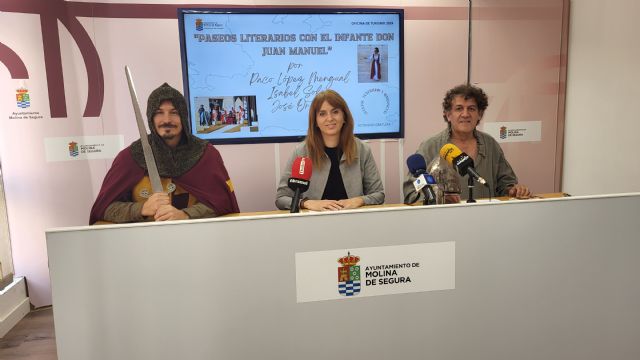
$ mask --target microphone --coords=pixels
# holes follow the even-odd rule
[[[436,196],[432,186],[436,184],[436,182],[432,175],[428,174],[426,170],[427,167],[426,162],[423,156],[419,154],[413,154],[407,158],[407,165],[410,172],[417,179],[412,183],[417,191],[422,191],[425,198],[423,204],[427,205],[436,204]]]
[[[440,156],[445,159],[448,163],[452,165],[461,176],[464,176],[468,174],[476,181],[483,185],[488,187],[486,180],[478,174],[474,167],[473,159],[468,155],[460,150],[456,145],[449,143],[443,146],[440,150]]]
[[[312,173],[312,160],[307,157],[297,157],[292,164],[291,176],[288,180],[288,187],[295,191],[290,207],[290,213],[298,213],[299,211],[300,194],[308,190],[310,182],[310,178]]]

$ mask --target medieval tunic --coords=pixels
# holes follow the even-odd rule
[[[178,197],[184,198],[184,193],[188,194],[187,206],[182,209],[191,218],[218,216],[239,211],[234,191],[220,154],[212,145],[208,144],[202,156],[196,165],[183,175],[169,179],[176,187],[171,196],[174,207],[179,208],[174,201]],[[90,225],[99,220],[106,220],[112,222],[133,222],[146,220],[140,215],[145,192],[144,177],[148,179],[145,169],[141,168],[133,159],[130,148],[126,148],[120,152],[115,159],[111,168],[105,177],[101,190],[91,211]],[[163,188],[167,189],[169,178],[163,178]],[[147,191],[152,194],[150,184]]]

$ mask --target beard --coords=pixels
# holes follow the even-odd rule
[[[171,133],[164,133],[160,135],[163,140],[171,140],[179,136],[179,134]]]
[[[171,130],[176,129],[177,129],[177,126],[170,124],[161,124],[158,128],[157,130],[158,134],[163,140],[168,141],[173,140],[177,137],[181,136],[181,132],[176,132]]]

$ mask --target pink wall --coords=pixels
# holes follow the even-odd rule
[[[36,307],[51,304],[44,232],[46,228],[85,225],[88,220],[88,212],[111,160],[46,162],[43,139],[53,137],[123,134],[125,146],[138,138],[123,70],[124,65],[131,66],[140,99],[146,99],[150,91],[165,81],[178,88],[182,87],[179,46],[175,5],[128,6],[121,4],[100,5],[44,0],[40,1],[0,3],[0,42],[4,66],[0,66],[0,116],[3,122],[0,145],[16,274],[27,276],[32,302]],[[535,193],[554,192],[556,138],[561,46],[562,0],[526,0],[512,6],[513,1],[485,1],[475,0],[472,81],[486,88],[492,103],[483,121],[543,121],[542,142],[504,144],[503,148],[523,183],[529,184]],[[400,185],[404,159],[415,150],[421,141],[444,128],[440,105],[444,90],[466,80],[467,1],[426,1],[424,5],[405,8],[405,136],[402,155],[398,142],[384,142],[387,203],[401,202]],[[263,145],[228,145],[219,147],[235,186],[242,211],[274,210],[277,161],[282,169],[294,144]],[[42,22],[39,13],[47,14],[42,18],[55,20],[53,9],[59,10],[58,37],[48,29],[44,36],[59,40],[67,116],[52,116],[44,57]],[[32,99],[29,111],[38,112],[44,118],[32,120],[16,120],[8,118],[16,111],[15,92],[24,77],[11,73],[6,48],[18,55],[28,71],[27,85]],[[87,99],[95,105],[97,88],[102,105],[97,114],[85,115]],[[381,163],[379,140],[371,143],[379,167]],[[100,88],[96,70],[97,54],[105,87]],[[88,38],[96,51],[86,53]],[[391,6],[389,2],[371,2]]]
[[[501,144],[521,182],[525,183],[538,193],[554,191],[555,172],[557,119],[559,92],[561,88],[560,73],[561,59],[562,1],[518,2],[519,6],[511,4],[507,8],[496,5],[506,3],[501,1],[488,1],[480,3],[486,6],[475,10],[473,23],[472,82],[480,84],[490,96],[490,105],[482,121],[543,121],[542,132],[542,140],[538,142],[510,143]]]

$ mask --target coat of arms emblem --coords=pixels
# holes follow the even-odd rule
[[[68,144],[69,155],[73,157],[75,157],[79,155],[78,148],[78,143],[77,143],[74,141],[73,141]]]
[[[504,139],[503,140],[507,138],[507,127],[505,126],[501,126],[500,129],[499,135],[500,139]]]
[[[351,255],[349,251],[347,255],[337,260],[342,266],[338,267],[338,293],[344,296],[352,296],[357,295],[360,291],[361,287],[360,268],[357,264],[360,260],[359,256]]]
[[[27,89],[25,88],[21,88],[16,90],[16,98],[17,106],[21,108],[26,108],[30,106],[30,97]]]

